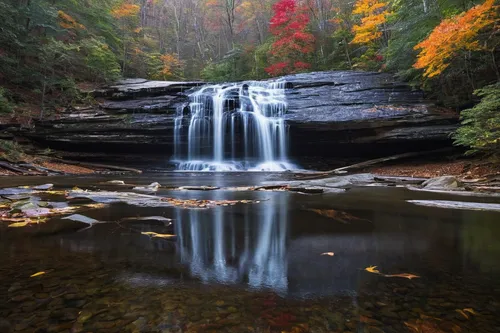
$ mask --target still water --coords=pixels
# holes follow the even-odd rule
[[[256,200],[260,203],[218,207],[206,210],[140,207],[119,203],[78,213],[105,222],[88,228],[80,223],[54,218],[45,223],[17,229],[0,224],[0,332],[354,332],[378,333],[383,332],[500,332],[500,213],[419,207],[405,200],[464,200],[449,195],[412,192],[402,188],[353,188],[342,194],[306,195],[285,192],[227,191],[196,191],[160,190],[156,195],[184,199],[236,200]],[[148,184],[154,181],[173,187],[184,185],[244,186],[283,176],[268,174],[192,174],[172,173],[161,176],[153,175],[122,179],[128,183]],[[83,189],[111,189],[99,183],[111,179],[96,178],[14,178],[1,180],[2,187],[53,182],[58,189],[69,189],[76,185]],[[148,237],[140,232],[152,232],[177,235],[175,241]],[[158,216],[172,219],[171,223],[130,218]],[[405,273],[419,276],[411,279],[394,275]],[[498,203],[499,199],[475,199]],[[317,212],[331,211],[330,217]],[[32,277],[38,271],[46,274]]]

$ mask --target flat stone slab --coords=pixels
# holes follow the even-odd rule
[[[417,205],[431,207],[450,209],[470,210],[485,211],[496,211],[500,212],[500,204],[492,203],[486,203],[468,202],[456,201],[434,200],[407,200],[407,202]]]

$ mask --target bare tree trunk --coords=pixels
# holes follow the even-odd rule
[[[500,72],[496,62],[495,55],[495,51],[494,48],[491,52],[492,61],[493,65],[493,67],[495,70],[496,75],[498,80],[500,81]]]
[[[352,68],[352,63],[349,51],[348,44],[346,38],[343,38],[343,43],[348,62],[350,68]]]

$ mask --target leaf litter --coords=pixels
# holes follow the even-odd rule
[[[391,274],[384,274],[379,271],[377,267],[378,266],[370,266],[364,269],[364,270],[370,273],[380,275],[384,277],[392,278],[396,277],[405,278],[410,280],[416,278],[420,278],[420,276],[413,274],[409,273]]]
[[[305,211],[309,211],[324,217],[340,222],[344,224],[350,224],[352,220],[353,221],[364,221],[371,222],[371,221],[361,218],[355,216],[346,212],[330,209],[304,209]]]
[[[261,203],[257,200],[212,200],[190,199],[181,199],[164,197],[152,195],[129,192],[97,191],[86,191],[79,189],[74,189],[68,193],[67,199],[78,199],[85,198],[100,203],[117,203],[121,202],[131,205],[143,207],[175,207],[191,209],[204,209],[213,208],[219,206],[230,206],[238,204],[250,204]]]

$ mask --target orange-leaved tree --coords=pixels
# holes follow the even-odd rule
[[[270,54],[275,62],[264,70],[270,75],[274,76],[303,71],[308,69],[312,66],[306,61],[307,55],[313,53],[315,39],[313,35],[307,31],[307,26],[309,22],[309,18],[304,7],[299,6],[296,0],[280,0],[273,6],[274,14],[270,22],[270,32],[276,37],[276,41],[273,43]]]
[[[183,62],[178,59],[177,55],[168,53],[160,56],[162,64],[162,69],[160,73],[163,79],[180,78],[182,77],[182,71],[184,66]]]
[[[124,3],[113,9],[111,13],[115,18],[119,19],[136,16],[140,11],[140,6],[138,5],[133,4],[129,3]]]
[[[443,20],[430,34],[427,38],[415,46],[415,50],[420,50],[417,61],[414,65],[415,68],[426,70],[423,75],[430,78],[441,74],[450,64],[459,51],[463,50],[470,51],[488,50],[487,42],[481,44],[478,39],[480,32],[490,30],[494,33],[498,28],[499,16],[498,12],[499,6],[495,4],[495,0],[486,0],[483,4],[475,6],[467,11],[453,17]]]
[[[126,70],[128,46],[134,42],[133,37],[134,33],[141,30],[137,30],[137,25],[138,15],[140,12],[140,6],[134,4],[127,1],[114,8],[111,12],[112,16],[120,21],[120,24],[123,35],[123,52],[122,73],[125,74]]]
[[[387,21],[387,17],[391,14],[388,8],[388,3],[381,0],[358,0],[355,4],[352,14],[361,16],[361,25],[355,25],[352,30],[355,35],[351,43],[354,44],[369,44],[379,39],[383,34],[381,29]]]
[[[77,29],[84,30],[87,28],[82,24],[78,23],[74,18],[63,11],[59,9],[58,14],[59,24],[62,28],[67,29]]]

